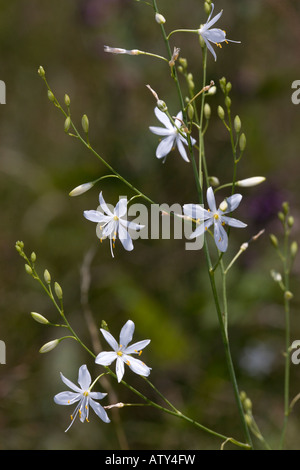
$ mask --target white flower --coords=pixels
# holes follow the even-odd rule
[[[134,323],[129,319],[122,328],[120,333],[119,344],[109,332],[103,329],[100,329],[105,339],[112,348],[113,351],[99,353],[95,360],[96,363],[104,366],[108,366],[116,359],[116,374],[119,383],[122,379],[124,374],[124,365],[127,364],[132,371],[139,375],[148,376],[151,369],[144,364],[141,360],[132,357],[131,354],[136,354],[140,355],[142,351],[150,342],[150,340],[146,340],[140,341],[128,346],[128,344],[132,339],[135,327]]]
[[[54,402],[60,405],[70,405],[79,402],[71,416],[71,423],[66,431],[70,428],[78,413],[81,422],[88,421],[89,413],[89,406],[91,406],[94,411],[100,418],[100,419],[106,423],[110,422],[106,412],[102,406],[94,400],[99,400],[104,398],[108,393],[94,392],[90,391],[91,377],[86,365],[82,365],[79,369],[78,379],[79,387],[61,374],[61,380],[74,392],[68,391],[64,391],[54,396]]]
[[[156,150],[156,157],[160,159],[165,157],[169,154],[173,147],[177,146],[178,149],[182,157],[185,161],[189,162],[187,154],[183,144],[187,145],[187,137],[183,137],[183,135],[187,136],[184,132],[180,133],[179,130],[182,124],[183,115],[181,111],[176,115],[175,122],[176,126],[174,126],[166,114],[160,110],[156,107],[154,111],[157,118],[166,128],[149,126],[150,131],[157,135],[165,136],[159,144]],[[196,143],[195,139],[191,138],[192,145]]]
[[[214,9],[214,5],[212,2],[212,8],[209,16],[206,23],[200,27],[197,34],[201,35],[207,47],[217,61],[216,53],[210,43],[211,42],[215,44],[219,47],[223,47],[221,45],[222,41],[226,43],[231,42],[240,43],[240,41],[236,41],[230,40],[226,38],[226,32],[218,28],[211,28],[218,20],[222,16],[223,10],[220,11],[215,17],[211,19],[212,14]]]
[[[191,239],[203,235],[206,230],[213,224],[214,226],[214,239],[218,249],[222,252],[226,251],[228,247],[228,237],[223,225],[228,225],[233,227],[242,228],[246,227],[247,225],[240,221],[231,217],[226,216],[225,214],[230,213],[237,208],[240,203],[242,198],[242,194],[234,194],[223,201],[217,210],[216,203],[213,190],[210,186],[207,191],[207,200],[209,208],[208,210],[204,209],[201,205],[193,204],[186,204],[183,206],[184,214],[187,216],[198,219],[199,222],[203,221],[190,236]]]
[[[102,210],[88,210],[84,211],[84,217],[89,220],[98,223],[97,230],[97,234],[101,241],[106,238],[110,239],[111,254],[114,258],[113,250],[116,238],[118,236],[125,250],[130,251],[134,248],[130,234],[128,233],[128,229],[138,230],[144,228],[144,226],[133,222],[130,222],[123,218],[127,212],[127,198],[121,198],[118,202],[115,208],[114,207],[112,212],[108,207],[102,195],[101,191],[99,195],[100,209]]]

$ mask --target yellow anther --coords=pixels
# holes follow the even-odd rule
[[[70,400],[68,400],[68,404],[70,404]]]
[[[129,366],[130,365],[130,361],[128,360],[127,359],[126,364]]]
[[[70,416],[71,420],[73,420],[73,416],[71,414]]]
[[[78,412],[80,417],[81,417],[82,412],[81,411],[79,408]]]
[[[85,409],[88,409],[88,407],[89,406],[85,405]]]
[[[83,394],[84,396],[88,396],[89,395],[89,391],[85,391]]]
[[[89,423],[88,417],[87,419],[86,417],[86,421]]]
[[[214,214],[214,219],[218,220],[219,219],[219,215],[217,214],[218,213]]]
[[[225,226],[226,225],[225,222],[222,222],[222,226]]]
[[[121,357],[123,354],[123,352],[122,351],[118,351],[117,354],[117,355]]]
[[[114,216],[114,220],[117,221],[118,219],[118,217],[116,216]]]

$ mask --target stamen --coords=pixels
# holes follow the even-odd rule
[[[119,218],[116,216],[114,216],[114,220],[117,221]]]
[[[121,357],[123,354],[123,352],[122,351],[118,351],[117,354],[117,355]]]
[[[218,220],[219,219],[219,215],[217,214],[218,213],[214,214],[214,219]]]
[[[73,417],[74,416],[70,415],[71,420],[73,421]]]
[[[68,404],[70,404],[70,400],[68,400]]]
[[[130,361],[128,360],[127,359],[126,363],[129,367],[130,365]]]
[[[86,421],[89,423],[88,417],[87,419],[86,417]]]

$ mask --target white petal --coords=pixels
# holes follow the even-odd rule
[[[89,395],[90,398],[94,400],[98,400],[103,399],[106,395],[107,397],[107,393],[97,392],[90,392]]]
[[[119,218],[124,216],[127,212],[127,202],[128,202],[126,198],[123,198],[119,200],[115,208],[114,214]]]
[[[122,358],[118,356],[116,364],[116,373],[118,382],[121,382],[122,379],[125,371],[124,372],[124,367],[123,356]]]
[[[210,219],[205,221],[204,223],[200,224],[190,236],[191,239],[199,236],[203,236],[203,235],[206,231],[213,223],[214,219],[212,218]]]
[[[125,250],[130,251],[132,251],[134,247],[132,241],[132,240],[127,230],[123,226],[120,222],[118,231],[119,237],[119,238]]]
[[[216,54],[213,48],[206,37],[206,32],[205,35],[203,33],[202,36],[208,49],[211,53],[213,56],[216,62],[217,58]]]
[[[108,351],[104,351],[100,353],[96,356],[95,362],[100,365],[107,366],[111,364],[118,356],[117,356],[116,352],[111,351],[107,352]]]
[[[230,217],[222,216],[222,219],[227,225],[238,228],[244,228],[248,225],[234,218]]]
[[[78,380],[79,385],[80,385],[82,390],[87,390],[89,387],[91,383],[91,376],[88,370],[86,365],[82,365],[79,369]]]
[[[174,130],[172,129],[167,129],[162,127],[150,126],[149,128],[151,132],[157,135],[163,136],[167,136],[172,134],[172,135],[174,134]]]
[[[120,341],[120,345],[122,348],[123,349],[127,347],[128,343],[130,343],[132,339],[135,328],[135,325],[133,321],[129,320],[124,324],[124,325],[121,330],[119,340]]]
[[[131,356],[125,356],[124,359],[126,358],[127,364],[133,372],[134,372],[139,375],[146,376],[147,376],[150,374],[151,370],[149,367],[144,364],[141,360],[134,358]]]
[[[206,38],[210,41],[216,44],[223,42],[226,40],[226,36],[225,32],[220,29],[216,28],[212,29],[211,29],[205,33]]]
[[[212,213],[203,208],[201,205],[197,204],[187,204],[183,205],[183,210],[185,215],[190,217],[195,220],[200,219],[200,220],[204,220],[213,217]]]
[[[205,27],[208,29],[219,20],[219,19],[222,15],[223,11],[222,9],[217,15],[205,24]],[[209,16],[209,18],[208,21],[210,18]]]
[[[164,124],[167,129],[173,130],[173,126],[170,120],[167,115],[156,107],[154,111],[157,118],[162,124]]]
[[[123,349],[123,351],[125,354],[129,354],[138,353],[143,349],[149,344],[151,340],[147,339],[149,340],[143,340],[135,343]]]
[[[104,329],[100,329],[100,330],[103,335],[105,339],[115,352],[116,351],[119,349],[119,346],[117,342],[113,336],[112,337],[111,333]]]
[[[82,392],[82,389],[81,389],[71,381],[65,377],[64,376],[62,373],[60,373],[61,379],[66,385],[74,391],[80,393]]]
[[[181,139],[179,138],[177,138],[176,141],[178,150],[182,157],[186,162],[189,162],[189,158],[188,157],[185,149]]]
[[[111,217],[114,217],[114,215],[108,207],[104,199],[101,191],[99,195],[99,202],[102,209],[105,213]]]
[[[63,405],[71,405],[80,400],[81,398],[81,394],[68,391],[64,391],[66,392],[61,392],[54,396],[54,401],[56,404]]]
[[[100,418],[100,419],[106,423],[109,423],[110,421],[110,420],[106,412],[102,406],[98,403],[91,399],[90,400],[90,405],[91,407],[94,411]]]
[[[218,248],[221,252],[225,252],[227,250],[228,246],[228,237],[226,232],[222,225],[219,221],[218,221],[214,223],[214,236],[215,242]]]
[[[89,220],[93,222],[97,222],[97,223],[101,222],[105,222],[105,216],[100,211],[94,210],[85,210],[84,213],[84,217]]]
[[[242,199],[242,195],[240,194],[234,194],[226,199],[228,206],[225,212],[223,213],[229,213],[235,210],[239,205]]]
[[[213,213],[216,212],[216,203],[214,193],[212,187],[209,187],[207,190],[207,200],[209,208]]]
[[[170,152],[171,151],[174,144],[176,138],[174,134],[171,135],[163,139],[159,144],[156,150],[156,157],[160,159],[166,157]]]

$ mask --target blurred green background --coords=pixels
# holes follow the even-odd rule
[[[125,408],[119,414],[121,429],[103,424],[92,412],[90,424],[75,423],[68,433],[63,433],[69,423],[69,409],[55,405],[53,395],[67,388],[60,380],[59,371],[76,383],[79,365],[86,363],[93,377],[100,373],[91,358],[73,341],[65,341],[45,356],[38,353],[41,345],[65,333],[36,323],[30,317],[31,310],[38,312],[55,322],[59,320],[50,301],[24,269],[23,261],[14,249],[16,240],[23,240],[28,254],[35,250],[40,275],[46,267],[63,288],[67,317],[82,339],[93,349],[93,343],[86,317],[90,312],[98,329],[104,319],[115,337],[129,317],[136,323],[135,341],[151,337],[151,344],[144,350],[143,359],[153,369],[150,379],[182,412],[221,433],[243,439],[227,369],[214,305],[212,301],[203,252],[185,251],[182,240],[138,240],[132,253],[125,252],[118,242],[113,260],[107,242],[100,245],[95,235],[95,225],[82,218],[83,209],[97,209],[100,188],[107,202],[115,204],[121,195],[133,196],[115,180],[106,180],[81,197],[69,198],[68,192],[76,186],[105,174],[104,166],[77,141],[64,133],[62,114],[48,101],[45,86],[36,71],[41,64],[45,68],[48,81],[61,103],[66,92],[70,95],[72,115],[79,128],[82,114],[89,115],[91,144],[112,166],[157,202],[176,203],[196,202],[196,194],[191,167],[174,151],[164,165],[154,157],[158,139],[147,130],[150,125],[159,125],[153,113],[155,102],[145,85],[150,84],[167,103],[173,115],[178,112],[177,93],[165,63],[146,57],[115,56],[103,53],[103,45],[140,49],[165,55],[164,43],[150,7],[131,0],[12,0],[8,2],[0,0],[0,36],[1,78],[6,84],[6,104],[0,108],[0,168],[1,226],[0,337],[6,344],[6,365],[0,365],[0,449],[149,449],[218,449],[221,443],[182,421],[147,407]],[[232,82],[232,113],[240,116],[247,139],[247,148],[239,168],[238,179],[262,174],[268,178],[262,186],[243,190],[244,199],[235,216],[248,224],[247,230],[233,232],[226,260],[230,260],[242,243],[263,228],[267,231],[237,262],[229,277],[230,340],[239,383],[253,401],[254,414],[260,427],[272,445],[277,445],[283,420],[284,318],[281,293],[270,277],[270,270],[281,268],[269,241],[269,232],[281,237],[281,228],[276,215],[283,201],[288,199],[295,222],[292,235],[297,240],[299,233],[299,145],[300,107],[291,103],[292,82],[300,78],[299,62],[300,6],[297,0],[215,0],[215,12],[225,9],[217,26],[226,29],[228,38],[242,41],[217,49],[218,61],[208,56],[208,79],[217,82],[223,75]],[[231,180],[232,158],[227,132],[217,116],[217,106],[224,103],[220,89],[210,100],[213,116],[206,136],[206,150],[210,174],[217,176],[223,184]],[[160,12],[167,18],[166,29],[197,28],[206,18],[201,0],[159,0]],[[171,41],[188,60],[197,88],[201,87],[201,52],[196,35],[178,34]],[[292,305],[292,341],[299,338],[299,257],[294,266],[291,289],[295,293]],[[287,447],[299,450],[300,412],[297,404],[289,420]],[[153,399],[157,398],[141,379],[126,369],[125,380]],[[122,386],[110,381],[119,401],[136,403],[138,399]],[[291,399],[299,392],[300,366],[291,365]],[[82,265],[91,276],[87,305],[82,302]]]

